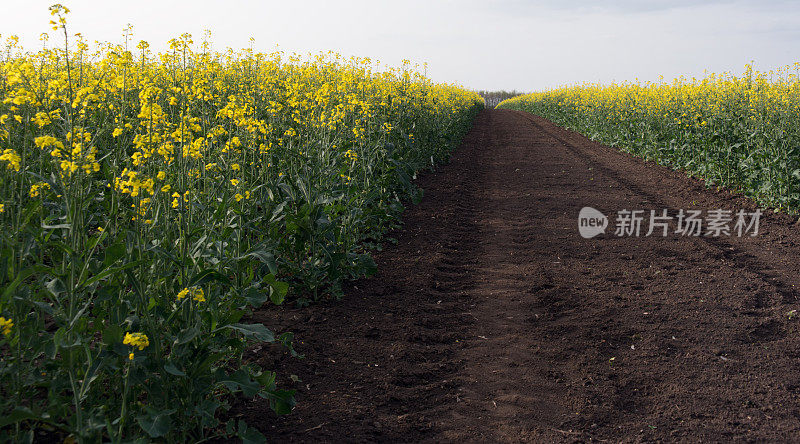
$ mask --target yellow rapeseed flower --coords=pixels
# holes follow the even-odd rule
[[[11,333],[14,324],[11,318],[7,319],[3,317],[0,317],[0,332],[2,332],[5,336],[9,336]]]
[[[189,296],[197,302],[205,302],[205,297],[203,289],[199,287],[194,286],[190,288],[185,288],[178,293],[176,297],[177,300],[180,301],[186,297]]]
[[[0,161],[4,161],[8,163],[7,168],[12,169],[16,171],[20,171],[20,167],[21,157],[17,153],[17,152],[12,149],[5,149],[0,157]]]
[[[38,197],[40,194],[42,190],[49,189],[51,188],[48,182],[38,182],[34,184],[30,187],[29,193],[30,197]]]
[[[123,344],[132,346],[133,347],[137,347],[140,351],[149,345],[149,340],[147,336],[143,333],[138,332],[132,333],[129,332],[125,334]]]

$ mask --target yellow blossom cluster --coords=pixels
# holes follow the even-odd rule
[[[149,338],[145,334],[140,332],[135,332],[133,333],[127,332],[123,340],[123,344],[128,345],[132,347],[137,347],[140,351],[150,345]],[[129,360],[134,360],[134,353],[132,352],[128,356]]]
[[[14,149],[7,148],[9,149],[4,149],[0,155],[0,161],[5,161],[7,164],[7,168],[16,171],[20,171],[20,164],[21,158]]]
[[[122,172],[119,177],[116,177],[114,183],[116,191],[117,190],[124,194],[128,194],[132,197],[138,197],[141,191],[145,191],[151,196],[155,194],[154,187],[154,182],[152,178],[147,178],[143,180],[141,175],[135,171],[131,171],[126,168]]]
[[[133,333],[127,332],[123,340],[123,344],[138,348],[140,351],[149,346],[149,339],[145,334],[140,332],[135,332]]]
[[[29,192],[29,196],[32,197],[39,197],[40,193],[44,190],[48,190],[51,188],[49,183],[45,182],[38,182],[31,185]]]
[[[176,299],[179,301],[187,297],[191,297],[191,299],[197,302],[206,302],[205,294],[202,288],[194,286],[190,288],[185,288],[177,294]]]
[[[3,335],[8,336],[11,334],[14,324],[11,319],[7,319],[3,317],[0,317],[0,331]]]

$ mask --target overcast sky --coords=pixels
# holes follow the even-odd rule
[[[284,51],[301,53],[334,50],[342,54],[370,57],[395,66],[404,58],[429,63],[428,76],[439,82],[455,82],[474,89],[497,89],[533,91],[583,81],[657,80],[661,73],[668,79],[681,75],[702,76],[704,68],[710,72],[739,71],[752,59],[762,71],[800,61],[800,2],[785,0],[617,0],[613,1],[505,0],[284,0],[280,1],[234,0],[151,0],[117,1],[64,0],[63,4],[72,10],[69,19],[71,33],[81,32],[88,40],[122,42],[122,29],[128,22],[134,26],[134,41],[147,40],[156,49],[163,48],[169,39],[189,31],[199,43],[206,28],[212,32],[215,48],[245,48],[253,36],[256,49],[269,53],[277,45]],[[5,1],[0,19],[0,32],[4,39],[11,34],[18,34],[27,50],[39,49],[39,33],[49,31],[47,9],[53,0]]]

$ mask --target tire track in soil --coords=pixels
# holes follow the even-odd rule
[[[799,318],[790,319],[786,313],[796,307],[800,272],[798,228],[788,216],[765,214],[758,238],[619,238],[610,234],[584,241],[576,231],[577,212],[590,205],[611,216],[619,209],[755,209],[754,203],[729,193],[709,190],[699,181],[621,153],[528,114],[503,109],[482,112],[450,163],[418,180],[426,192],[421,204],[406,209],[403,228],[392,234],[398,242],[375,255],[379,274],[349,285],[344,300],[300,309],[288,307],[258,311],[253,318],[279,330],[295,331],[303,361],[282,356],[280,349],[252,350],[248,358],[276,371],[284,378],[296,374],[301,382],[281,381],[298,389],[298,405],[291,415],[275,418],[262,399],[238,403],[233,411],[263,431],[270,441],[535,442],[689,440],[790,440],[800,432]]]

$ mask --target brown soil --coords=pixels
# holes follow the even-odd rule
[[[791,217],[769,213],[762,217],[760,234],[756,238],[620,237],[610,233],[586,241],[577,232],[577,213],[584,205],[613,216],[620,209],[756,209],[752,202],[724,191],[709,190],[699,181],[595,143],[537,117],[517,111],[484,110],[450,163],[418,180],[426,197],[403,214],[404,228],[392,234],[399,241],[376,255],[379,274],[350,285],[343,300],[300,309],[290,306],[258,312],[254,318],[279,331],[294,331],[304,360],[275,355],[274,350],[252,353],[251,358],[287,377],[295,374],[300,381],[282,383],[298,389],[298,405],[292,414],[277,419],[262,399],[238,406],[236,411],[273,441],[448,441],[666,441],[795,440],[800,436],[800,319],[787,314],[798,306],[800,234]]]

